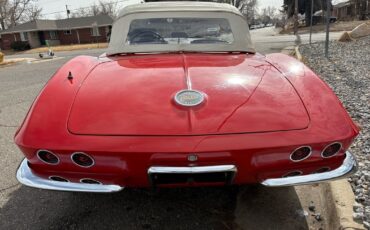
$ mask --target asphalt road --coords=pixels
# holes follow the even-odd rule
[[[314,202],[316,206],[316,212],[321,212],[319,186],[311,186],[280,188],[266,188],[259,185],[238,187],[163,189],[156,191],[140,189],[126,189],[119,193],[113,194],[93,194],[58,192],[35,189],[20,185],[15,178],[15,173],[18,166],[23,157],[13,142],[13,136],[17,128],[21,123],[35,97],[43,86],[57,69],[64,63],[73,57],[80,54],[99,55],[103,50],[89,50],[85,51],[61,52],[56,54],[63,59],[31,64],[22,63],[11,66],[0,68],[0,229],[285,229],[318,229],[326,225],[326,217],[319,221],[314,218],[307,208],[310,202]],[[276,48],[266,49],[267,43],[263,45],[265,52],[270,52]],[[29,57],[34,55],[20,55],[16,57]]]

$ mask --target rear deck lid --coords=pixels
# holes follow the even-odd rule
[[[101,64],[93,70],[84,82],[77,94],[69,116],[68,127],[69,131],[75,134],[88,135],[202,135],[261,132],[304,129],[309,125],[309,118],[304,106],[292,85],[274,68],[264,60],[253,55],[235,54],[160,54],[156,55],[143,55],[123,57],[111,62]],[[177,92],[190,88],[204,93],[205,99],[203,103],[194,107],[186,107],[176,104],[174,97]]]

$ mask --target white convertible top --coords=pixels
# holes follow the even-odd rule
[[[234,13],[238,15],[243,16],[238,9],[233,6],[229,4],[221,3],[206,2],[184,1],[172,1],[168,2],[150,2],[143,4],[136,4],[127,6],[122,9],[119,14],[118,19],[128,14],[136,13],[151,12],[164,12],[162,11],[169,12],[167,11],[175,12],[173,11],[182,12],[196,11],[217,12],[227,12]]]
[[[119,53],[140,53],[163,52],[188,51],[201,52],[249,52],[254,53],[255,51],[251,41],[248,25],[244,16],[235,7],[228,4],[207,2],[188,2],[153,2],[131,5],[122,9],[119,14],[113,25],[110,43],[107,51],[107,55],[111,55]],[[159,18],[223,18],[229,21],[234,38],[234,41],[230,44],[161,44],[142,45],[125,44],[128,34],[131,21],[138,19]]]

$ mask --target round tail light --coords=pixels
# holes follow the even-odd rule
[[[298,162],[306,159],[311,155],[312,151],[311,147],[307,146],[303,146],[296,149],[291,153],[290,158],[293,162]]]
[[[98,181],[93,179],[88,178],[84,178],[80,180],[81,183],[92,184],[100,184],[102,183]]]
[[[63,182],[70,182],[68,180],[62,177],[58,176],[50,176],[49,179],[54,181]]]
[[[53,153],[47,150],[39,150],[37,153],[38,158],[43,162],[49,164],[55,165],[59,163],[59,158]]]
[[[94,161],[93,158],[86,154],[81,152],[75,152],[77,153],[73,153],[71,157],[72,161],[77,165],[81,167],[86,167],[86,168],[90,167],[94,165]]]
[[[329,158],[335,156],[340,151],[342,147],[341,143],[337,142],[331,144],[326,146],[322,152],[321,155],[324,158]]]
[[[283,174],[283,178],[290,177],[298,176],[304,174],[300,171],[293,171],[288,173],[284,175]]]

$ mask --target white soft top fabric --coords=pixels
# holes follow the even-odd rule
[[[107,55],[111,55],[121,53],[141,53],[164,52],[174,52],[178,51],[197,52],[247,52],[254,53],[255,50],[251,41],[248,24],[242,14],[235,7],[228,4],[205,2],[151,2],[149,3],[137,4],[128,6],[122,9],[119,14],[113,25],[111,39],[107,51]],[[136,19],[159,18],[182,18],[186,17],[193,18],[224,18],[229,21],[234,37],[234,42],[230,44],[146,44],[128,45],[126,41],[131,21]]]
[[[128,14],[135,13],[151,12],[176,11],[200,11],[227,12],[234,13],[238,15],[243,16],[238,9],[229,4],[220,3],[206,2],[197,2],[193,1],[191,2],[187,1],[181,2],[183,1],[175,2],[150,2],[142,4],[136,4],[127,6],[122,9],[119,14],[118,19]]]

